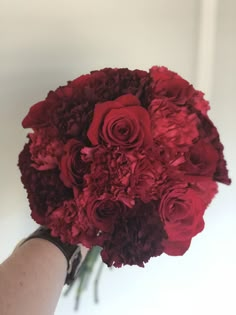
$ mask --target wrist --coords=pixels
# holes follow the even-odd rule
[[[51,242],[45,239],[41,238],[32,238],[25,241],[27,239],[22,240],[20,245],[16,248],[16,250],[21,248],[28,247],[34,249],[35,253],[39,255],[39,253],[42,253],[42,251],[48,252],[51,255],[56,255],[57,259],[58,259],[61,261],[63,261],[63,263],[65,266],[65,271],[67,271],[68,264],[65,256],[60,249]]]
[[[21,242],[17,247],[20,247],[29,242],[31,242],[36,239],[41,241],[41,245],[43,240],[44,242],[44,246],[46,241],[49,245],[47,246],[53,246],[57,248],[59,250],[66,260],[67,264],[67,273],[66,277],[65,284],[70,284],[75,279],[79,269],[81,262],[82,258],[80,246],[64,243],[57,237],[53,237],[50,232],[50,230],[42,226],[41,226],[34,232],[28,237]]]

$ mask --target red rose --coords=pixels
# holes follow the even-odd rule
[[[112,231],[116,220],[119,215],[124,212],[125,206],[125,205],[118,201],[116,201],[112,200],[112,196],[104,194],[104,195],[99,198],[101,199],[95,199],[90,201],[87,206],[86,209],[88,218],[89,218],[96,228],[100,230],[105,232]]]
[[[138,99],[131,94],[127,94],[120,97],[115,100],[96,104],[93,119],[87,134],[89,139],[94,146],[104,141],[107,145],[120,147],[127,150],[132,149],[137,149],[150,147],[152,144],[152,138],[150,128],[150,119],[147,110],[142,107]]]
[[[231,180],[228,175],[227,164],[224,158],[223,152],[224,148],[224,147],[220,141],[219,133],[218,132],[212,121],[206,116],[199,113],[198,115],[200,120],[200,124],[201,128],[199,130],[201,138],[205,139],[206,141],[211,143],[216,150],[217,150],[219,157],[216,168],[216,171],[213,178],[216,181],[229,185],[231,182]]]
[[[23,120],[22,122],[22,126],[25,128],[40,128],[47,127],[48,125],[48,121],[51,113],[51,109],[53,112],[53,108],[50,108],[50,110],[48,110],[49,108],[48,103],[45,101],[41,101],[31,106],[31,107],[27,115]]]
[[[169,255],[183,255],[189,247],[192,237],[202,231],[204,227],[203,215],[205,210],[217,191],[217,184],[210,179],[197,177],[195,183],[193,178],[191,182],[181,183],[170,183],[169,186],[164,189],[161,197],[161,201],[158,210],[166,232],[168,236],[168,239],[164,239],[162,243],[165,253]]]
[[[178,105],[185,105],[186,103],[191,97],[195,91],[192,85],[190,85],[188,81],[185,80],[175,72],[169,70],[165,67],[159,67],[155,66],[150,69],[150,75],[152,79],[152,87],[155,98],[163,98],[161,97],[167,98],[171,101]]]
[[[81,150],[83,146],[81,142],[75,139],[70,139],[66,144],[64,148],[64,154],[61,159],[60,164],[60,171],[61,169],[60,177],[63,182],[65,186],[69,187],[76,186],[82,186],[83,184],[83,178],[84,174],[88,172],[90,166],[81,159]]]
[[[231,184],[231,180],[228,175],[227,164],[223,154],[224,147],[217,139],[217,143],[216,147],[219,155],[219,158],[216,169],[213,179],[216,181],[229,185]]]
[[[217,150],[213,147],[211,143],[207,143],[207,142],[203,140],[199,140],[196,144],[189,148],[189,151],[185,153],[184,158],[185,156],[185,162],[179,166],[182,172],[188,175],[205,176],[213,178],[214,172],[215,174],[217,164],[219,157]]]
[[[187,148],[196,140],[199,135],[199,132],[197,126],[199,122],[197,115],[193,113],[190,114],[186,107],[177,107],[171,102],[167,99],[155,99],[150,105],[148,109],[151,119],[151,127],[154,140],[168,147],[174,148],[178,147],[178,149],[183,148]]]

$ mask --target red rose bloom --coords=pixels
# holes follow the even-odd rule
[[[158,210],[166,232],[169,238],[163,240],[162,243],[165,253],[171,255],[183,255],[189,247],[192,237],[194,236],[203,230],[204,226],[203,216],[204,212],[217,191],[217,184],[208,178],[200,178],[194,179],[189,179],[189,182],[178,183],[170,182],[168,186],[163,191],[161,197],[159,208]]]
[[[70,187],[75,186],[82,187],[83,185],[83,178],[84,174],[88,172],[90,167],[89,164],[84,162],[81,158],[81,150],[83,147],[82,143],[75,139],[70,139],[66,144],[64,148],[64,154],[61,159],[60,164],[60,171],[61,169],[60,177],[63,182],[65,186]]]
[[[51,112],[53,112],[54,108],[51,106],[45,101],[41,101],[37,103],[30,108],[29,112],[22,122],[22,126],[25,128],[31,128],[36,129],[46,127],[48,127],[48,122],[50,118]]]
[[[184,79],[176,73],[167,69],[166,67],[159,67],[155,66],[150,69],[150,75],[152,79],[152,90],[155,98],[168,98],[168,100],[173,102],[178,105],[186,105],[186,103],[192,96],[195,90],[194,90],[193,86],[189,84],[189,82]]]
[[[93,119],[87,134],[89,139],[94,146],[102,142],[103,142],[110,146],[116,146],[127,150],[145,148],[152,146],[152,138],[150,128],[150,120],[148,112],[140,105],[140,101],[134,96],[129,94],[120,97],[115,100],[96,104]]]
[[[216,170],[217,163],[219,159],[219,155],[217,151],[213,146],[212,144],[207,142],[203,140],[199,140],[196,144],[189,148],[189,151],[185,153],[184,158],[185,158],[185,162],[184,163],[180,165],[180,168],[183,172],[184,173],[188,175],[205,176],[212,178]]]
[[[102,231],[107,232],[112,231],[114,227],[115,222],[118,216],[124,213],[125,205],[120,202],[121,201],[117,201],[111,200],[112,196],[106,194],[102,196],[101,195],[100,199],[96,199],[89,201],[88,206],[87,204],[86,210],[89,220],[91,220],[96,228]]]
[[[219,134],[216,128],[213,123],[207,116],[201,114],[201,113],[199,114],[198,115],[200,120],[201,126],[199,130],[200,134],[200,137],[204,139],[208,142],[210,142],[217,151],[219,156],[217,163],[216,170],[213,179],[216,181],[229,185],[231,181],[228,175],[228,172],[225,159],[223,153],[224,147],[220,141]]]
[[[218,162],[217,163],[216,170],[213,177],[214,180],[220,182],[224,184],[230,185],[231,184],[231,180],[228,175],[227,165],[223,154],[224,146],[220,143],[218,139],[215,141],[217,142],[216,146],[219,156]]]
[[[35,130],[41,128],[53,126],[53,118],[56,116],[60,116],[68,101],[69,100],[73,99],[73,94],[74,90],[69,86],[65,86],[63,87],[59,87],[55,92],[51,91],[48,93],[47,98],[43,101],[37,103],[30,108],[29,112],[22,122],[23,128],[32,128]]]

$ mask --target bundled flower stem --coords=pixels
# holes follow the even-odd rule
[[[92,273],[94,269],[95,264],[98,260],[99,256],[100,256],[101,248],[100,248],[96,246],[89,250],[85,258],[80,267],[77,278],[73,281],[73,283],[69,286],[68,287],[64,294],[66,297],[77,282],[78,286],[76,293],[75,308],[75,310],[78,310],[80,299],[82,294],[87,288],[90,278],[91,280]],[[104,263],[102,262],[101,262],[95,279],[94,286],[94,300],[97,304],[98,302],[98,284],[101,273],[102,267]]]

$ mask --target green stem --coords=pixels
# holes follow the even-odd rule
[[[99,268],[95,279],[94,286],[94,295],[95,303],[98,303],[99,302],[98,293],[98,283],[100,279],[102,271],[104,264],[102,261],[99,266]]]
[[[101,250],[101,248],[96,246],[91,249],[87,254],[79,269],[79,271],[77,277],[70,285],[64,293],[64,296],[68,295],[74,285],[78,280],[79,284],[76,294],[75,309],[76,310],[78,310],[80,298],[83,291],[86,289],[91,275],[95,264],[100,254]]]

